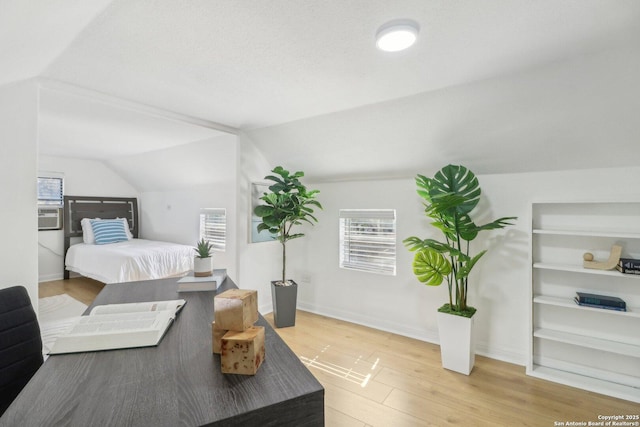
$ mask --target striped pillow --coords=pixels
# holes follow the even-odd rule
[[[103,220],[91,219],[91,225],[95,238],[95,244],[101,245],[125,241],[129,240],[125,230],[124,223],[121,219],[107,220]]]

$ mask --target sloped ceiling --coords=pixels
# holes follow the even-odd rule
[[[547,73],[547,68],[623,48],[635,55],[640,37],[640,2],[633,0],[470,0],[453,2],[449,0],[334,0],[312,1],[274,0],[255,2],[228,0],[186,0],[40,1],[0,0],[0,60],[13,66],[0,68],[0,82],[15,80],[18,75],[39,77],[246,131],[269,159],[299,163],[301,168],[315,167],[318,177],[337,177],[350,175],[354,158],[361,165],[380,163],[381,152],[395,165],[388,173],[407,172],[417,153],[393,148],[389,140],[382,142],[371,133],[334,141],[313,139],[314,126],[305,131],[307,121],[326,116],[364,114],[376,105],[389,106],[422,98],[419,111],[430,114],[430,132],[446,125],[435,122],[433,101],[445,93],[456,93],[457,113],[464,112],[465,96],[455,89],[461,87],[479,93],[476,85],[517,76],[535,84],[536,77],[526,77],[531,70],[540,70],[551,79],[541,89],[552,90],[557,73]],[[406,52],[391,54],[375,50],[373,36],[381,24],[396,18],[411,18],[422,26],[418,43]],[[354,147],[345,156],[335,155],[327,162],[310,164],[300,144],[306,135],[315,143],[324,143],[325,152],[339,152],[346,145]],[[452,138],[435,142],[425,138],[417,142],[438,150],[443,161],[455,160],[456,144],[470,144],[469,140]],[[508,139],[496,138],[494,150],[504,154],[499,165],[487,163],[486,167],[504,171],[520,152],[508,146]],[[415,121],[394,128],[423,136],[424,119],[410,115]],[[491,118],[528,101],[526,97],[492,112]],[[591,167],[597,159],[586,149],[579,166]],[[463,122],[446,122],[449,128],[459,127],[458,134],[474,131]],[[543,118],[548,106],[541,100],[530,114]],[[483,138],[507,132],[501,128],[486,129]],[[397,135],[402,147],[410,138],[399,131]],[[567,91],[568,96],[582,93],[579,88]],[[629,134],[638,140],[635,127]],[[507,103],[508,95],[495,101]]]
[[[40,153],[45,155],[107,161],[165,149],[220,136],[226,133],[212,128],[152,114],[140,108],[128,108],[121,102],[112,102],[108,99],[83,92],[75,92],[42,84],[40,89],[39,122],[40,144]]]
[[[0,85],[14,81],[26,79],[40,75],[69,45],[80,32],[109,4],[111,0],[0,0],[0,70]]]

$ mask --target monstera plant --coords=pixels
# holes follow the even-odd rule
[[[476,310],[467,304],[469,276],[473,268],[487,250],[483,250],[474,255],[470,255],[470,242],[474,240],[481,231],[500,229],[512,224],[516,217],[503,217],[483,225],[476,225],[469,215],[480,201],[481,191],[477,177],[463,165],[447,165],[430,178],[420,175],[416,176],[417,192],[425,201],[425,215],[432,219],[432,225],[442,232],[444,241],[411,237],[404,240],[404,244],[412,251],[416,252],[413,262],[413,270],[419,281],[425,285],[438,286],[446,280],[449,293],[449,302],[438,310],[471,318]]]
[[[467,304],[469,276],[473,268],[487,250],[483,250],[474,255],[470,255],[470,242],[474,240],[481,231],[499,229],[511,224],[515,217],[504,217],[483,225],[476,225],[470,215],[480,200],[481,192],[477,178],[472,172],[463,166],[447,165],[430,178],[420,175],[416,179],[418,193],[425,201],[425,213],[432,221],[432,225],[443,234],[443,241],[427,238],[410,237],[404,240],[405,245],[411,250],[416,252],[413,262],[413,271],[420,282],[432,286],[438,286],[446,280],[448,286],[449,302],[438,309],[437,317],[442,361],[443,367],[466,375],[471,373],[475,360],[474,317],[476,309]]]

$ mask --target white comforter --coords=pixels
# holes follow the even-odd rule
[[[193,247],[172,243],[139,239],[133,239],[128,241],[104,245],[87,244],[81,243],[73,245],[69,248],[65,259],[66,269],[105,283],[115,283],[163,278],[180,275],[193,269],[193,260],[195,253]]]

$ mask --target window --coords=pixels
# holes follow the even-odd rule
[[[38,205],[57,206],[63,206],[63,178],[59,177],[46,177],[42,176],[37,178],[37,185]]]
[[[340,267],[382,274],[396,275],[396,228],[395,209],[387,210],[340,210]]]
[[[225,251],[226,245],[226,210],[221,208],[203,208],[200,212],[200,239],[203,238],[213,244],[213,250]]]

